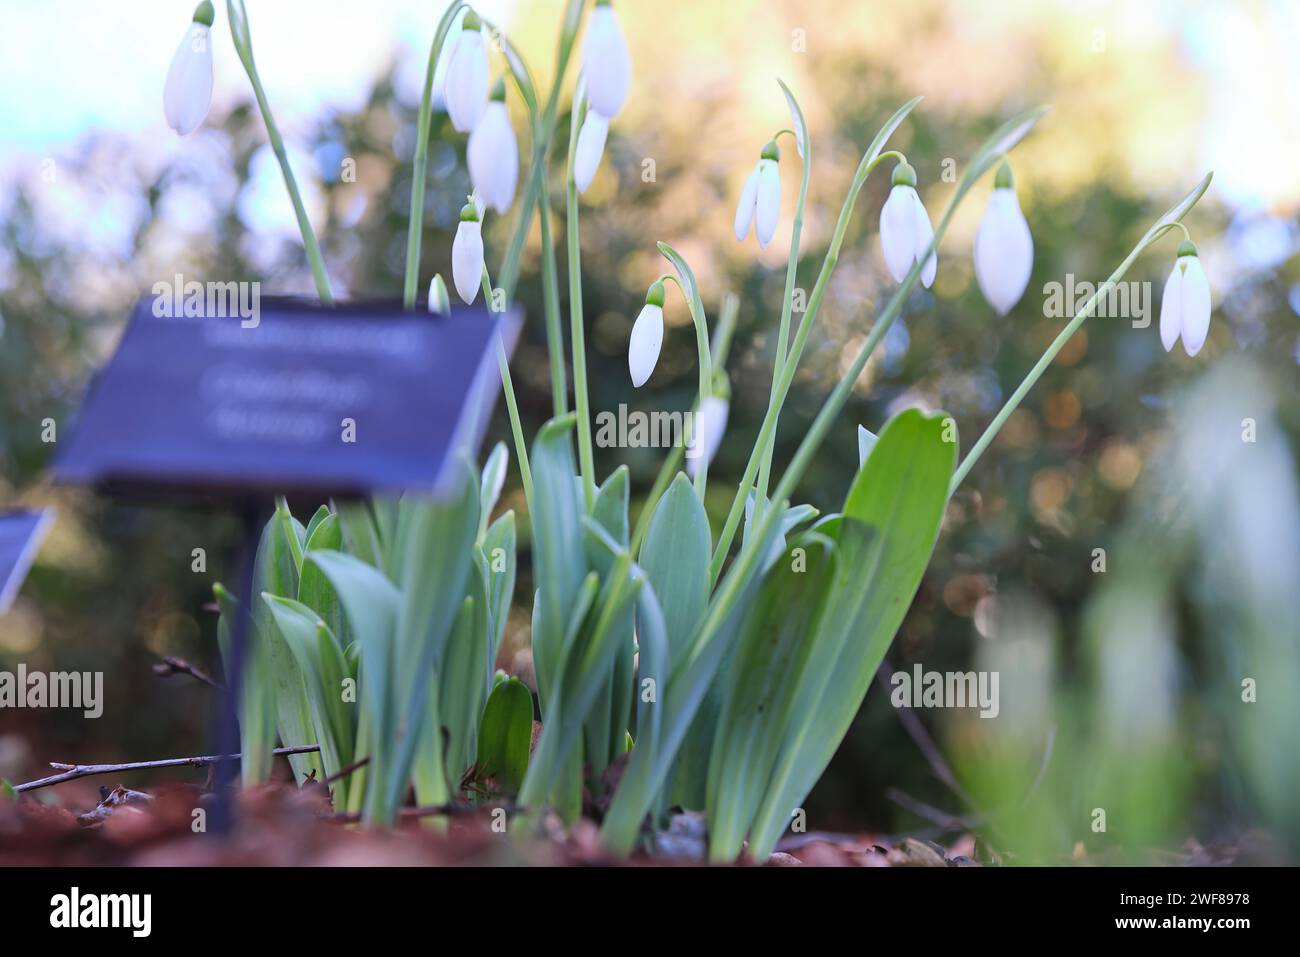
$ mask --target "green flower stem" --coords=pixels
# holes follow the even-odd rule
[[[671,280],[677,286],[688,306],[695,330],[696,338],[699,376],[698,397],[696,409],[702,408],[705,400],[712,395],[712,364],[706,317],[694,278],[690,276],[689,291],[682,283],[678,276],[671,274],[665,274],[665,278]],[[694,479],[694,488],[701,502],[704,501],[707,485],[708,459],[700,458]]]
[[[786,361],[792,312],[794,287],[796,282],[801,234],[811,172],[812,156],[811,144],[807,143],[804,148],[800,189],[793,223],[780,322],[769,401],[769,406],[775,401],[777,386]],[[771,440],[763,450],[755,500],[756,515],[761,514],[766,498],[775,445],[775,425]],[[792,130],[782,130],[777,136],[787,132],[794,137],[798,135]]]
[[[257,104],[265,125],[269,142],[280,167],[293,206],[318,295],[324,305],[333,305],[333,298],[321,251],[305,209],[297,183],[290,166],[286,148],[273,116],[255,64],[247,15],[243,0],[227,0],[227,9],[233,43],[251,83]]]
[[[564,343],[561,322],[557,270],[549,204],[549,192],[543,179],[542,190],[539,205],[539,219],[542,248],[542,277],[546,335],[551,374],[553,417],[562,417],[567,411],[567,375],[564,358]]]
[[[1180,220],[1158,227],[1141,240],[1110,276],[1085,303],[1076,316],[1065,326],[996,415],[955,471],[950,484],[949,495],[954,493],[1022,401],[1073,335],[1094,312],[1099,301],[1108,294],[1122,278],[1139,255],[1171,229],[1180,228],[1186,236],[1190,234]]]
[[[875,165],[894,153],[889,151],[873,157],[869,153],[863,157],[845,199],[821,270],[798,328],[789,354],[783,364],[756,442],[728,514],[711,562],[711,581],[717,581],[740,522],[748,492],[758,473],[761,458],[773,441],[778,417],[788,392],[831,275],[834,271],[858,194]],[[877,332],[881,325],[879,321],[867,343],[873,348],[878,339]],[[900,287],[890,305],[901,304],[901,295],[904,287]]]
[[[577,136],[587,108],[584,102],[575,105],[571,112],[568,163],[566,179],[567,211],[567,236],[571,338],[580,469],[582,477],[584,508],[589,514],[594,506],[595,489],[591,426],[585,350],[578,198],[574,170]]]
[[[431,122],[432,89],[437,65],[448,34],[457,13],[464,4],[458,1],[450,4],[437,26],[429,52],[417,126],[417,139],[413,161],[413,171],[404,282],[403,302],[406,309],[414,308],[417,296],[427,172],[428,145]]]
[[[498,364],[514,443],[527,505],[532,515],[534,500],[532,475],[528,454],[527,444],[524,435],[509,366],[509,360],[504,347],[503,337],[499,333],[496,337]],[[482,276],[482,288],[488,310],[492,312],[492,288],[489,274],[485,265]]]

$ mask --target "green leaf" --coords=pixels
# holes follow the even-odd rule
[[[591,710],[585,729],[586,754],[593,780],[598,782],[605,768],[622,753],[622,743],[632,716],[632,685],[635,657],[634,622],[630,613],[625,620],[624,634],[617,639],[615,654],[603,683],[603,688]],[[603,576],[608,574],[619,554],[627,551],[629,531],[629,472],[626,466],[619,466],[598,490],[593,506],[592,520],[608,537],[587,534],[584,538],[589,565]]]
[[[298,588],[297,599],[317,614],[328,627],[342,649],[350,642],[350,638],[335,589],[318,566],[304,561]],[[306,546],[307,551],[335,550],[340,552],[343,548],[343,535],[338,516],[322,508],[313,519],[314,525],[310,526]]]
[[[818,614],[791,674],[795,684],[794,697],[779,756],[751,832],[750,851],[760,861],[769,854],[788,823],[791,809],[800,804],[826,767],[852,721],[920,583],[931,555],[947,501],[947,488],[956,460],[956,441],[945,441],[946,414],[927,415],[912,408],[899,414],[886,425],[871,456],[858,473],[848,495],[838,529],[837,558],[825,582]]]
[[[640,551],[639,563],[656,594],[667,598],[667,605],[662,610],[671,655],[677,655],[686,647],[707,606],[709,595],[709,565],[711,554],[711,536],[707,515],[691,483],[680,471],[656,506]]]
[[[505,480],[509,463],[509,454],[505,443],[497,442],[482,469],[480,484],[480,503],[479,512],[480,516],[479,539],[484,537],[492,512],[496,506]]]
[[[378,526],[369,503],[365,501],[350,501],[336,504],[335,513],[338,517],[347,553],[383,571],[383,546]]]
[[[304,548],[308,546],[315,530],[324,519],[333,514],[327,505],[321,505],[309,521],[307,525],[304,537]]]
[[[527,770],[530,753],[533,718],[533,703],[531,693],[519,679],[511,677],[498,683],[488,699],[480,726],[476,762],[480,770],[480,775],[493,777],[498,791],[507,795],[516,795]]]
[[[570,414],[550,421],[541,429],[533,445],[531,458],[535,492],[534,513],[532,517],[532,555],[537,592],[532,637],[532,648],[544,721],[559,671],[559,660],[570,615],[587,571],[580,521],[581,507],[574,480],[576,474],[570,433],[576,420]]]
[[[317,564],[336,589],[352,632],[361,652],[361,666],[359,672],[361,713],[358,731],[358,754],[368,757],[365,818],[372,823],[391,824],[395,819],[399,802],[386,784],[395,776],[405,777],[405,771],[398,770],[397,741],[399,734],[396,670],[395,637],[401,597],[391,582],[375,568],[359,559],[339,551],[306,552],[305,563]],[[364,751],[359,745],[362,741],[368,746]]]
[[[477,597],[472,594],[464,599],[449,641],[443,665],[439,672],[439,715],[446,737],[444,761],[448,780],[454,789],[458,786],[464,772],[472,762],[476,750],[478,728],[487,692],[486,686],[491,674],[488,647],[487,613],[483,596],[487,585],[483,581]]]
[[[245,786],[265,782],[271,770],[276,732],[276,706],[274,685],[265,669],[258,669],[255,662],[262,643],[257,643],[247,656],[241,695],[238,703],[241,750],[241,780]],[[238,601],[219,583],[214,583],[213,593],[220,610],[218,625],[218,642],[227,683],[233,679],[230,664],[232,659],[231,632],[236,616],[241,613]]]
[[[354,706],[343,701],[343,680],[349,676],[349,669],[335,637],[317,612],[303,602],[264,593],[262,596],[283,639],[293,654],[304,678],[313,722],[314,740],[320,744],[323,767],[326,776],[332,776],[354,762],[355,730]],[[346,806],[347,778],[335,783],[335,806],[340,809]],[[304,572],[317,566],[304,563]]]
[[[863,426],[858,425],[858,434],[859,467],[865,464],[872,450],[878,441],[878,437]]]
[[[727,679],[708,764],[707,801],[710,856],[716,862],[733,862],[739,855],[782,743],[782,736],[793,702],[790,676],[801,646],[816,629],[815,621],[823,589],[815,586],[826,580],[835,542],[820,535],[810,535],[799,539],[800,555],[786,551],[786,560],[775,564],[746,620]]]
[[[505,629],[514,595],[517,573],[516,533],[514,511],[508,511],[498,518],[488,529],[483,539],[481,548],[487,571],[487,608],[489,616],[489,633],[490,643],[488,661],[490,666],[494,664]],[[490,670],[487,679],[490,684],[493,680]]]

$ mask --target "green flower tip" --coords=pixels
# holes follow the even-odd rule
[[[459,219],[463,222],[477,222],[479,218],[478,210],[472,200],[462,207]]]
[[[481,19],[472,8],[468,8],[463,21],[463,29],[467,31],[479,31],[483,25]]]
[[[209,27],[213,25],[215,17],[215,12],[213,4],[208,0],[203,0],[195,9],[193,16],[193,22],[197,22]]]
[[[763,147],[761,153],[761,159],[770,160],[777,162],[780,160],[780,153],[779,148],[775,140],[769,140]]]
[[[996,174],[995,181],[995,188],[1000,189],[1014,189],[1014,180],[1011,168],[1005,160],[999,168]]]
[[[500,76],[497,80],[493,87],[489,98],[493,101],[505,102],[506,97],[506,89],[504,76]]]
[[[1197,246],[1188,239],[1184,239],[1177,248],[1176,256],[1179,258],[1186,256],[1198,256]]]
[[[596,0],[595,6],[598,7],[611,5],[611,0]]]
[[[900,185],[909,186],[915,188],[917,183],[916,173],[914,169],[911,165],[904,161],[899,163],[895,168],[892,175],[892,185]]]
[[[661,308],[664,306],[666,294],[665,286],[662,280],[656,280],[649,288],[647,292],[645,301],[647,305],[657,306]]]

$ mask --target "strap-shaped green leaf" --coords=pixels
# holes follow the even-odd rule
[[[516,795],[528,768],[533,720],[533,703],[531,693],[519,679],[511,677],[496,684],[487,702],[480,725],[476,760],[480,775],[493,777],[498,792],[508,795]]]
[[[947,500],[947,487],[956,459],[957,446],[949,417],[910,409],[899,414],[886,425],[874,450],[858,473],[848,495],[838,529],[837,558],[826,579],[815,624],[792,671],[796,688],[780,754],[751,833],[750,852],[759,860],[769,854],[788,823],[792,809],[801,802],[826,767],[856,714],[884,655],[910,605],[932,553]]]
[[[709,595],[709,565],[711,549],[711,535],[707,515],[691,483],[684,473],[679,472],[656,506],[641,547],[638,562],[657,595],[668,600],[662,609],[664,625],[672,656],[678,654],[688,643],[707,606]]]

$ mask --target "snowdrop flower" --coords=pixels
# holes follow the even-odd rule
[[[437,315],[450,315],[450,303],[447,288],[443,279],[440,274],[435,274],[430,283],[427,306],[429,313]]]
[[[498,84],[491,100],[482,113],[468,139],[467,156],[470,175],[475,192],[481,196],[486,204],[504,215],[512,204],[516,189],[519,161],[517,140],[504,102],[505,95],[504,84]]]
[[[1027,222],[1020,208],[1014,188],[1010,167],[1004,162],[996,175],[995,186],[977,233],[974,249],[974,265],[978,284],[985,298],[1000,315],[1006,315],[1022,296],[1028,284],[1033,264],[1033,241]]]
[[[194,11],[193,20],[184,38],[174,54],[165,80],[164,97],[164,110],[167,124],[180,135],[188,135],[200,125],[209,109],[213,84],[213,61],[210,40],[210,29],[214,21],[214,8],[210,0],[203,0]]]
[[[574,176],[575,184],[579,192],[585,192],[593,179],[601,161],[608,132],[608,118],[592,108],[588,112],[579,133],[575,149],[574,164]]]
[[[481,20],[471,8],[463,18],[463,28],[454,41],[448,60],[444,83],[444,102],[454,128],[463,134],[472,131],[487,105],[489,89],[489,71],[487,55],[481,32]]]
[[[859,469],[865,464],[872,450],[875,446],[878,440],[878,436],[867,429],[863,426],[859,424],[858,432]]]
[[[897,282],[902,282],[914,262],[919,261],[929,248],[934,235],[930,219],[916,191],[916,171],[904,161],[894,169],[890,194],[882,209],[880,231],[883,253],[889,272]],[[929,288],[935,277],[937,266],[936,256],[931,254],[922,269],[920,278],[925,287]]]
[[[1166,352],[1171,351],[1180,334],[1186,353],[1194,357],[1203,346],[1208,333],[1211,310],[1211,298],[1208,282],[1200,262],[1196,246],[1189,240],[1184,240],[1178,248],[1176,264],[1165,284],[1162,297],[1160,320],[1160,336]]]
[[[484,265],[484,249],[481,233],[481,224],[475,203],[471,201],[462,208],[457,232],[453,242],[452,257],[453,282],[459,296],[467,304],[473,304],[481,284]]]
[[[694,417],[694,426],[690,444],[686,453],[688,474],[693,478],[701,463],[707,466],[711,462],[719,447],[725,431],[729,412],[729,404],[726,399],[713,395],[704,399]]]
[[[665,287],[662,281],[657,280],[648,290],[644,305],[634,324],[630,335],[628,353],[629,369],[633,385],[638,388],[645,383],[653,371],[660,354],[664,331],[663,318],[663,308],[665,300]]]
[[[737,240],[743,242],[750,231],[752,225],[761,248],[765,248],[773,238],[780,213],[781,189],[778,166],[779,160],[779,149],[774,141],[769,141],[763,148],[760,159],[744,185],[735,217],[734,228]]]
[[[631,68],[628,47],[618,20],[608,0],[598,0],[589,21],[585,40],[583,69],[591,107],[605,119],[616,117],[626,101],[629,93]]]

